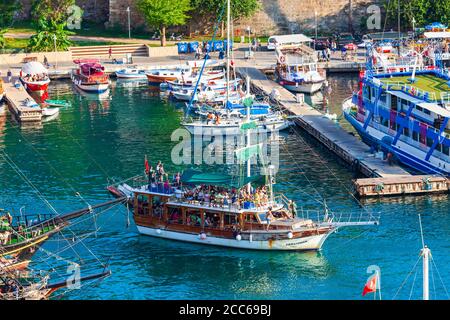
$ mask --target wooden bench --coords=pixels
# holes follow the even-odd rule
[[[38,59],[38,58],[34,56],[29,56],[31,57],[25,57],[22,62],[25,63],[31,62],[33,61],[37,61]]]

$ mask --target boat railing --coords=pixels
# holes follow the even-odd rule
[[[321,226],[341,227],[348,226],[376,225],[379,224],[379,217],[375,217],[371,213],[364,211],[359,213],[347,212],[335,212],[326,207],[322,210],[314,209],[304,209],[303,207],[298,210],[297,208],[297,217],[307,220],[311,220]]]
[[[297,213],[297,217],[307,220],[311,220],[316,223],[322,226],[333,226],[338,227],[342,226],[373,225],[379,223],[379,218],[374,217],[371,213],[367,212],[367,211],[359,213],[342,213],[344,212],[337,213],[324,206],[323,209],[308,209],[301,207],[296,209]],[[285,209],[286,208],[289,210],[290,201],[284,194],[280,193],[275,198],[275,202],[279,204],[283,204]]]
[[[437,101],[437,98],[436,93],[427,91],[419,88],[410,84],[405,84],[404,82],[392,81],[385,81],[384,80],[383,85],[387,90],[400,91],[418,98],[430,102]]]

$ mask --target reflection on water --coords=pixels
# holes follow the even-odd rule
[[[417,213],[422,212],[425,237],[442,275],[448,274],[450,262],[449,250],[450,220],[448,212],[449,195],[375,199],[367,200],[365,209],[351,196],[351,180],[354,176],[336,157],[305,134],[298,135],[284,134],[280,149],[280,170],[276,180],[276,190],[295,200],[299,207],[314,208],[325,198],[328,206],[335,211],[360,213],[366,210],[381,214],[381,226],[343,229],[331,235],[320,253],[274,252],[258,252],[209,247],[139,236],[133,223],[127,228],[127,209],[120,206],[95,221],[89,220],[73,229],[82,234],[86,234],[86,245],[103,261],[109,260],[112,276],[94,286],[67,294],[66,299],[227,299],[360,299],[362,287],[367,278],[366,268],[373,263],[381,267],[385,299],[391,299],[415,262],[421,246]],[[20,128],[0,116],[0,148],[7,153],[59,212],[67,212],[87,205],[77,194],[92,205],[110,198],[105,190],[108,180],[127,178],[143,172],[143,160],[146,153],[151,163],[161,160],[169,173],[182,170],[183,166],[172,164],[170,152],[177,142],[171,141],[170,134],[180,126],[183,104],[174,104],[161,100],[159,91],[143,85],[115,82],[105,96],[91,95],[76,91],[69,80],[51,83],[48,99],[70,100],[72,107],[61,109],[58,119],[44,124],[41,128],[26,130]],[[48,208],[16,173],[0,160],[1,188],[0,206],[19,214],[20,207],[26,206],[26,212],[49,212]],[[357,84],[357,75],[334,75],[329,78],[332,94],[325,93],[331,113],[341,114],[341,103]],[[49,241],[43,248],[55,251],[62,243]],[[48,269],[48,264],[37,260],[32,263],[35,268]],[[80,255],[91,263],[92,257],[82,249]],[[445,298],[443,292],[436,283],[439,298]],[[403,292],[397,298],[409,298],[409,292]],[[351,126],[341,119],[339,123],[350,130]],[[416,290],[413,295],[414,300],[420,298],[421,293]],[[65,253],[65,257],[75,259],[71,251]],[[446,287],[450,287],[450,280],[445,276]],[[212,165],[207,170],[217,170]],[[98,232],[91,235],[96,226]]]

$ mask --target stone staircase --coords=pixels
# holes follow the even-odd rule
[[[86,58],[88,57],[92,58],[97,57],[109,57],[109,49],[112,48],[112,57],[125,57],[128,53],[135,57],[139,56],[142,57],[149,57],[149,49],[147,45],[143,44],[130,44],[130,45],[92,46],[72,47],[68,48],[72,55],[72,59],[82,58]]]

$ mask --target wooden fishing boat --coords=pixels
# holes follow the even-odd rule
[[[31,278],[28,272],[24,277],[20,272],[16,273],[6,272],[0,272],[0,300],[43,300],[47,299],[56,291],[69,286],[70,282],[66,280],[53,283],[48,283],[50,279],[49,274],[35,279]],[[79,283],[86,281],[105,278],[111,275],[111,270],[105,270],[99,273],[78,278]]]
[[[15,258],[19,261],[29,260],[40,246],[53,235],[59,232],[68,226],[71,220],[75,219],[84,215],[90,214],[93,210],[111,206],[125,199],[117,199],[62,215],[38,214],[40,215],[23,214],[14,218],[10,213],[3,210],[3,214],[0,218],[0,258]]]
[[[182,80],[186,77],[187,78],[191,77],[192,71],[190,67],[178,67],[173,69],[157,69],[146,72],[147,79],[150,85],[158,85],[158,86],[162,83],[169,81]]]
[[[77,69],[72,70],[71,78],[74,84],[80,89],[87,92],[94,93],[102,93],[109,89],[111,83],[108,75],[104,73],[104,67],[100,64],[98,60],[94,59],[89,59],[85,60],[76,60],[73,62],[79,65]]]

